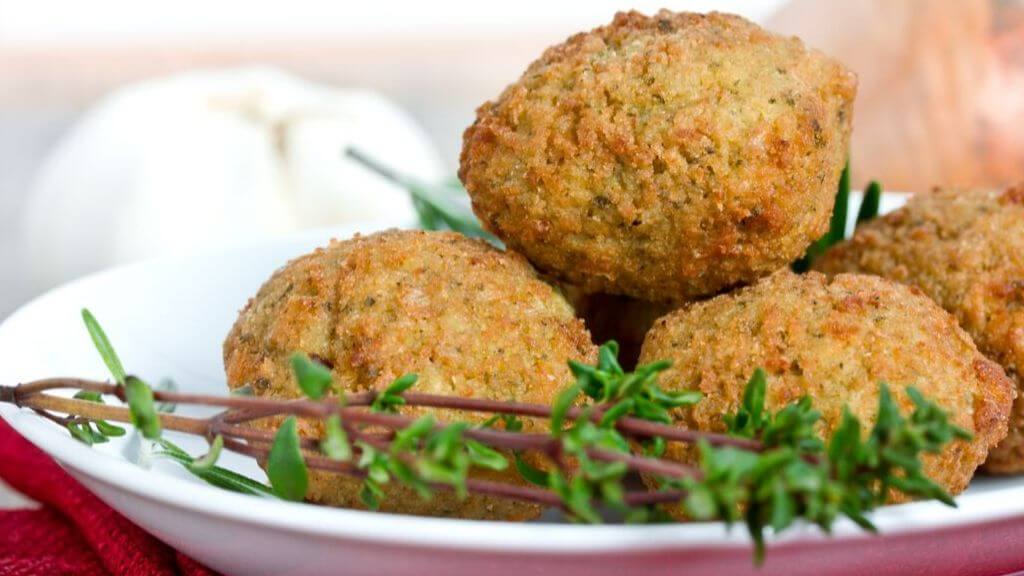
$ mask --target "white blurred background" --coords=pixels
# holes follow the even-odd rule
[[[472,120],[476,106],[495,96],[550,44],[609,21],[617,10],[719,10],[739,13],[776,30],[795,34],[848,63],[861,77],[852,153],[856,184],[875,177],[891,188],[921,191],[942,183],[995,185],[1024,176],[1024,80],[1024,31],[1018,0],[878,0],[590,1],[586,2],[434,0],[430,2],[257,2],[236,0],[147,3],[124,0],[0,2],[0,317],[52,284],[103,266],[162,253],[202,249],[355,218],[409,215],[409,205],[401,193],[342,163],[341,146],[354,143],[420,179],[450,178],[456,169],[462,131]]]

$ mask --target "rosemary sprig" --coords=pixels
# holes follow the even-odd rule
[[[882,192],[881,184],[877,181],[872,180],[865,189],[863,199],[858,211],[856,222],[857,226],[873,219],[878,215],[880,207]]]
[[[911,387],[906,390],[915,407],[909,417],[901,414],[886,385],[880,383],[878,415],[866,437],[857,418],[847,411],[838,429],[827,441],[818,435],[820,416],[809,397],[774,411],[766,407],[768,376],[763,370],[754,371],[736,412],[724,415],[728,435],[678,429],[668,424],[672,411],[699,401],[698,393],[665,391],[657,385],[657,375],[669,365],[659,361],[626,373],[618,363],[615,343],[602,345],[596,365],[571,364],[575,380],[552,406],[438,396],[411,392],[416,376],[406,374],[381,391],[333,397],[327,370],[301,354],[292,358],[293,374],[309,399],[289,401],[240,396],[209,396],[151,389],[141,380],[124,372],[107,338],[91,314],[82,314],[101,355],[119,382],[114,384],[74,379],[48,379],[0,389],[0,401],[28,407],[68,426],[70,433],[88,444],[107,439],[105,420],[128,421],[162,448],[156,454],[174,460],[207,483],[245,493],[301,500],[306,496],[310,468],[363,479],[362,501],[371,509],[379,506],[390,484],[406,485],[427,499],[437,490],[450,490],[460,497],[476,493],[559,507],[577,522],[601,522],[600,508],[620,511],[629,522],[660,521],[665,507],[677,507],[690,518],[744,523],[755,544],[755,560],[761,560],[768,531],[781,532],[800,519],[829,531],[836,518],[846,516],[868,530],[874,529],[866,514],[896,493],[954,504],[947,493],[923,473],[920,455],[939,452],[950,442],[971,436],[950,423],[946,413]],[[265,460],[270,487],[215,465],[223,449]],[[476,427],[464,422],[441,423],[429,415],[414,419],[399,412],[406,405],[493,413],[493,417]],[[207,454],[196,459],[161,436],[164,429],[201,435],[211,441]],[[158,412],[157,402],[221,406],[229,410],[203,420]],[[659,458],[666,442],[696,442],[699,459],[694,466]],[[482,480],[471,474],[475,469],[504,470],[512,466],[534,486]],[[631,473],[644,473],[661,487],[655,492],[630,490],[624,480]],[[324,433],[318,439],[301,436],[297,418],[324,420]],[[521,417],[550,418],[549,433],[524,433]],[[246,422],[271,416],[286,416],[275,432],[249,427]],[[554,464],[545,471],[528,464],[522,454],[538,453]],[[55,388],[78,388],[78,398],[63,398],[45,393]],[[106,394],[127,402],[127,408],[99,403]]]
[[[452,230],[470,237],[481,238],[498,247],[503,247],[501,241],[484,229],[462,199],[469,200],[459,181],[455,180],[438,185],[430,185],[399,174],[355,148],[349,148],[344,151],[346,156],[385,179],[403,188],[409,193],[420,220],[421,228],[427,230]]]
[[[82,309],[81,313],[83,321],[90,336],[99,354],[116,382],[123,385],[126,380],[126,372],[118,356],[105,332],[93,315],[88,309]]]
[[[811,264],[831,246],[840,242],[845,238],[845,234],[850,188],[850,173],[849,162],[847,162],[841,174],[839,184],[835,198],[828,231],[808,248],[804,256],[792,264],[792,269],[798,273],[803,273],[810,269]]]
[[[831,247],[843,241],[846,237],[846,224],[848,216],[850,191],[850,173],[848,161],[841,175],[834,203],[829,229],[826,234],[812,244],[803,257],[793,263],[791,267],[795,273],[803,273],[810,269],[811,263]],[[882,192],[882,186],[876,181],[872,180],[864,190],[863,198],[858,211],[855,224],[857,226],[877,217],[880,207]]]
[[[165,438],[161,438],[157,443],[160,449],[154,452],[155,456],[167,458],[176,462],[197,477],[216,487],[244,494],[274,498],[277,497],[271,487],[230,470],[210,464],[197,464],[197,460],[175,444]],[[221,446],[223,446],[223,437],[217,436],[221,438]]]

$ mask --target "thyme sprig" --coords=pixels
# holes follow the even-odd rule
[[[788,528],[800,517],[828,532],[839,515],[848,517],[864,529],[876,531],[865,513],[883,504],[896,493],[913,498],[935,499],[954,507],[953,499],[923,472],[920,455],[938,453],[953,439],[970,440],[970,433],[948,422],[948,415],[913,387],[905,389],[915,407],[909,419],[903,417],[886,384],[880,384],[877,417],[866,438],[862,437],[860,420],[845,409],[839,427],[826,443],[815,432],[821,417],[807,396],[775,413],[766,410],[766,374],[759,368],[748,382],[740,408],[724,419],[730,434],[761,439],[764,449],[757,453],[726,447],[717,449],[701,441],[698,446],[703,477],[664,481],[662,485],[686,491],[685,509],[697,519],[720,518],[731,524],[742,518],[755,544],[756,560],[763,558],[765,535],[769,528],[776,533]]]
[[[672,412],[700,401],[700,395],[689,391],[665,391],[657,378],[669,365],[659,361],[626,373],[618,363],[615,343],[602,345],[596,365],[571,363],[574,380],[551,406],[423,394],[412,391],[416,375],[403,375],[383,390],[342,396],[327,368],[302,355],[293,356],[292,368],[298,386],[308,398],[288,401],[240,395],[210,396],[155,389],[125,371],[96,318],[85,311],[82,316],[115,383],[66,378],[41,380],[12,387],[0,385],[0,400],[32,409],[66,426],[74,437],[90,445],[125,432],[107,421],[129,422],[158,447],[156,455],[170,459],[212,485],[242,493],[300,501],[306,497],[311,469],[346,475],[363,480],[362,499],[367,508],[378,508],[393,484],[409,487],[425,499],[444,489],[462,498],[472,493],[561,508],[573,521],[602,522],[602,510],[618,511],[629,522],[660,521],[672,510],[695,519],[743,523],[755,544],[755,559],[762,559],[767,533],[784,531],[800,519],[830,531],[837,518],[846,516],[867,530],[874,530],[867,513],[896,495],[935,499],[953,506],[952,498],[924,473],[920,456],[939,452],[951,441],[970,439],[969,433],[950,423],[948,414],[912,387],[905,390],[914,407],[909,416],[901,413],[887,385],[880,384],[876,420],[865,436],[859,419],[848,410],[830,439],[820,437],[821,417],[808,397],[776,410],[768,408],[768,374],[757,369],[748,381],[739,408],[723,416],[725,435],[672,427]],[[224,449],[265,461],[269,486],[216,465]],[[493,414],[481,425],[439,422],[429,414],[415,419],[400,412],[408,405]],[[195,458],[162,436],[165,429],[203,436],[211,443],[206,454]],[[159,412],[158,403],[220,406],[227,410],[206,419]],[[660,457],[668,442],[694,444],[697,460],[690,465]],[[473,470],[509,470],[511,466],[532,485],[475,478]],[[659,488],[654,491],[629,489],[628,475],[640,473]],[[543,434],[524,427],[524,419],[549,418],[551,427]],[[275,431],[253,427],[248,423],[273,416],[284,417]],[[324,424],[316,436],[303,436],[299,420],[317,420]],[[60,387],[80,390],[74,399],[46,394]],[[550,464],[541,469],[527,462],[526,454],[535,454]],[[114,396],[128,407],[103,403],[104,396]]]
[[[197,465],[197,459],[193,457],[184,450],[166,438],[162,438],[157,442],[158,450],[154,452],[155,456],[166,458],[176,462],[194,475],[212,485],[224,489],[239,493],[267,497],[276,498],[273,488],[262,483],[227,469],[216,466],[211,462]],[[222,436],[218,436],[222,449],[224,441]],[[211,454],[214,450],[211,445]]]

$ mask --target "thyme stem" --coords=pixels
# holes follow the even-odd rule
[[[155,399],[183,404],[212,405],[231,408],[207,419],[162,413],[158,415],[162,428],[209,438],[221,435],[226,449],[260,460],[267,458],[274,436],[272,432],[236,423],[239,418],[262,418],[286,413],[322,417],[338,412],[348,423],[395,430],[401,429],[413,422],[412,418],[394,414],[372,413],[351,404],[369,405],[376,394],[366,393],[349,399],[350,404],[342,407],[335,401],[285,401],[239,397],[223,397],[160,391],[154,393]],[[59,423],[69,420],[51,413],[71,414],[83,419],[132,422],[129,408],[45,394],[49,390],[75,388],[121,397],[121,387],[114,384],[75,378],[52,378],[30,382],[14,387],[0,386],[0,399],[10,399],[20,406],[30,408]],[[538,417],[550,416],[550,408],[538,405],[462,399],[426,394],[406,394],[407,402],[412,405],[486,412],[512,413]],[[550,455],[560,453],[560,442],[549,435],[514,432],[488,428],[471,428],[464,431],[465,437],[492,447],[508,450],[531,450]],[[699,478],[701,473],[693,467],[664,460],[590,447],[586,452],[591,458],[609,462],[623,462],[633,471],[675,478]],[[467,478],[465,487],[474,493],[530,502],[546,506],[563,507],[562,497],[548,489],[471,478]],[[308,467],[363,478],[367,473],[351,463],[327,458],[315,453],[320,439],[301,437],[300,441]],[[651,493],[646,491],[628,492],[622,497],[631,506],[677,501],[685,495],[679,489]],[[375,434],[357,429],[354,437],[382,450],[389,449],[392,434]],[[655,424],[655,431],[640,425],[638,436],[656,433],[658,428],[672,428]],[[452,490],[452,485],[438,483],[433,488]],[[701,433],[687,432],[686,437],[701,437]]]
[[[238,396],[221,396],[162,391],[153,391],[155,401],[210,406],[251,411],[246,413],[234,413],[227,417],[230,422],[237,423],[278,414],[290,414],[303,417],[320,418],[335,414],[367,424],[377,425],[393,429],[408,425],[413,420],[403,416],[369,413],[355,408],[369,406],[377,396],[376,391],[347,395],[345,406],[341,406],[336,399],[328,398],[321,400],[283,400]],[[407,392],[402,395],[408,406],[437,408],[496,414],[509,414],[538,418],[549,418],[553,410],[547,405]],[[638,437],[661,437],[668,441],[692,443],[702,440],[714,446],[729,446],[756,451],[763,447],[759,441],[720,434],[690,430],[631,417],[623,417],[615,423],[620,432]],[[117,384],[74,378],[51,378],[22,384],[13,388],[14,397],[23,403],[26,396],[48,390],[66,388],[86,390],[122,397]],[[567,416],[573,420],[584,414],[584,410],[574,407],[568,410]],[[591,410],[589,415],[594,422],[600,421],[603,410]],[[13,387],[0,386],[0,401],[5,393]]]

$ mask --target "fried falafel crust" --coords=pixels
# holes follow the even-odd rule
[[[290,371],[289,357],[298,350],[330,367],[340,389],[350,393],[382,389],[404,373],[416,373],[420,377],[414,389],[419,392],[550,404],[559,390],[573,380],[566,360],[595,361],[597,351],[584,327],[560,293],[540,279],[524,259],[454,233],[391,231],[333,243],[292,261],[275,273],[241,312],[223,347],[228,383],[233,390],[249,383],[258,397],[289,398],[302,397]],[[390,484],[380,510],[411,514],[513,520],[537,517],[540,507],[476,494],[460,501],[450,492],[438,491],[430,501],[423,500],[412,490]],[[311,469],[308,501],[360,509],[360,481]],[[407,408],[403,412],[415,417],[429,411],[443,421],[482,421],[487,415]],[[510,468],[503,472],[473,471],[474,477],[522,484],[522,479]],[[323,431],[319,422],[301,421],[300,432],[315,436]],[[255,424],[272,430],[278,422],[262,421]],[[526,421],[527,430],[544,424]]]
[[[1016,383],[1018,391],[1008,437],[990,453],[983,470],[993,473],[1014,473],[1024,471],[1024,397],[1019,393],[1024,381],[1024,186],[1020,185],[1003,191],[946,189],[912,197],[905,207],[859,227],[852,239],[833,248],[815,263],[814,268],[826,273],[855,272],[878,275],[919,288],[958,318],[962,327],[972,336],[981,351],[1001,364]]]
[[[856,80],[841,64],[805,47],[798,39],[777,36],[736,15],[661,12],[651,18],[635,12],[618,14],[610,25],[576,35],[549,49],[497,98],[479,107],[475,123],[465,131],[459,174],[472,199],[474,211],[489,229],[544,272],[589,291],[625,295],[649,301],[679,301],[709,295],[768,274],[798,257],[826,230],[836,187],[847,153]]]
[[[673,364],[659,380],[665,389],[699,389],[706,397],[694,407],[674,411],[674,421],[687,428],[719,432],[725,431],[722,415],[737,410],[745,385],[754,370],[760,366],[768,372],[767,405],[776,410],[809,394],[822,416],[822,432],[827,438],[836,429],[845,406],[869,428],[877,416],[879,383],[887,382],[903,413],[908,414],[913,406],[904,388],[911,385],[949,412],[951,421],[974,434],[972,441],[955,441],[940,454],[924,456],[925,473],[954,495],[964,490],[991,447],[1005,437],[1014,388],[999,366],[982,355],[954,318],[919,291],[878,277],[842,274],[832,278],[813,272],[801,276],[784,270],[746,288],[689,306],[658,320],[645,341],[640,361],[672,360]],[[694,462],[696,451],[672,444],[667,456]],[[895,502],[905,499],[894,494]]]

